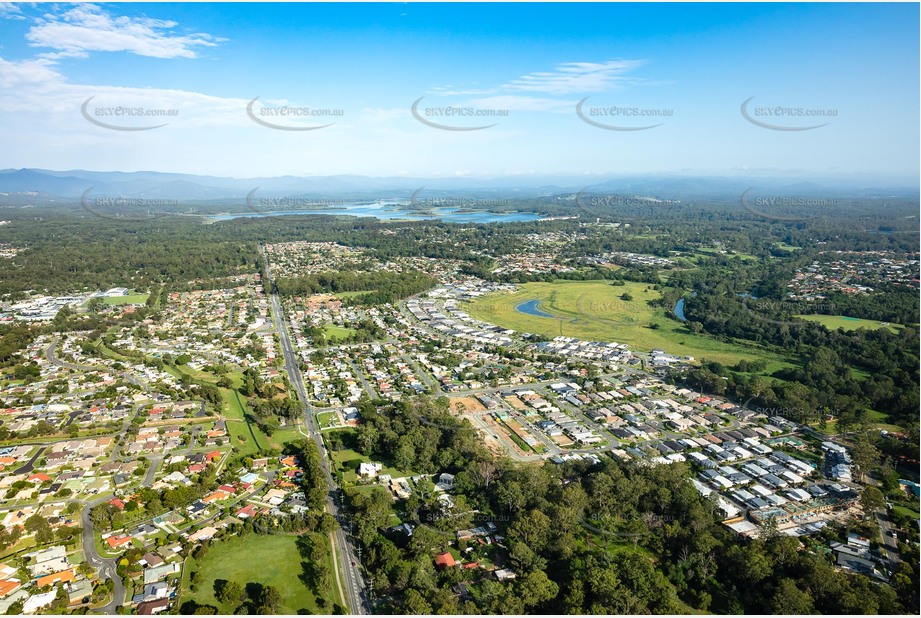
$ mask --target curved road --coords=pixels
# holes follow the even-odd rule
[[[122,579],[116,572],[116,560],[101,557],[98,553],[95,545],[93,525],[90,516],[92,508],[111,499],[112,495],[108,495],[86,504],[81,514],[82,531],[82,540],[85,558],[88,564],[98,571],[100,577],[114,581],[114,592],[112,600],[105,606],[97,609],[105,614],[115,614],[118,607],[124,603],[125,597],[125,590]]]
[[[36,460],[40,457],[47,447],[48,446],[41,446],[38,450],[28,462],[21,467],[12,472],[15,475],[32,472],[34,468],[34,464]]]
[[[70,369],[83,372],[92,371],[106,371],[107,367],[98,367],[76,364],[57,358],[55,354],[55,349],[60,341],[57,337],[50,344],[46,351],[46,358],[53,364]],[[147,384],[135,376],[125,372],[115,374],[145,391],[149,389]]]

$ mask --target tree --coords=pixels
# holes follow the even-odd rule
[[[223,604],[230,604],[235,606],[243,600],[244,596],[244,591],[241,585],[234,581],[216,580],[214,584],[216,595],[216,599]]]
[[[547,602],[556,597],[559,591],[559,586],[553,581],[549,579],[544,571],[537,570],[526,574],[518,581],[518,591],[524,605],[528,608],[532,608]]]
[[[254,585],[252,584],[247,584],[247,588],[253,587],[258,589],[258,593],[252,604],[252,613],[263,615],[267,615],[278,614],[283,600],[278,590],[272,586],[262,586],[258,584]]]
[[[805,614],[810,614],[814,611],[812,598],[809,593],[798,589],[793,579],[784,578],[780,580],[771,601],[771,612],[778,615]]]
[[[432,613],[432,607],[418,591],[414,589],[409,589],[404,598],[402,608],[403,613],[410,615],[426,615]]]
[[[885,503],[885,498],[881,491],[876,487],[872,486],[866,486],[861,493],[860,501],[864,511],[865,517],[873,517],[876,511],[884,507]]]

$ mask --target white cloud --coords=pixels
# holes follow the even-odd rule
[[[18,20],[22,20],[26,19],[22,13],[21,9],[17,4],[10,2],[0,2],[0,18]]]
[[[216,97],[196,92],[173,89],[138,88],[101,85],[71,84],[56,69],[53,62],[44,58],[21,61],[11,61],[0,57],[0,111],[40,115],[47,122],[59,122],[62,127],[96,130],[81,117],[80,110],[84,100],[95,97],[88,107],[91,111],[103,107],[142,107],[146,109],[177,109],[178,116],[167,119],[170,124],[183,127],[202,126],[248,126],[252,123],[245,116],[246,99]],[[122,119],[117,124],[146,124]]]
[[[46,14],[37,20],[25,36],[33,47],[46,47],[59,50],[45,55],[49,60],[64,57],[84,57],[89,51],[128,52],[143,56],[162,58],[197,58],[196,48],[213,47],[224,40],[204,33],[198,33],[181,36],[168,32],[178,25],[175,21],[153,19],[145,17],[112,16],[100,7],[89,3],[74,7],[60,15]]]
[[[504,85],[500,90],[511,91],[538,92],[550,94],[564,94],[602,92],[627,83],[636,83],[639,79],[627,77],[627,74],[642,65],[642,60],[611,60],[603,63],[581,62],[565,63],[557,66],[555,71],[532,73],[518,78]]]
[[[628,75],[645,63],[641,60],[626,60],[620,59],[603,62],[571,62],[557,65],[553,71],[531,73],[517,78],[499,86],[490,88],[459,88],[453,85],[434,88],[430,92],[436,96],[471,97],[481,97],[470,102],[481,108],[505,109],[517,111],[570,111],[577,101],[551,98],[555,96],[604,92],[623,86],[650,82]],[[530,96],[526,93],[544,94],[544,97]]]

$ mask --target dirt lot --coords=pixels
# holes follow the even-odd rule
[[[473,397],[456,397],[450,399],[451,403],[451,408],[455,413],[468,412],[480,412],[486,410],[485,406]]]
[[[523,411],[527,410],[526,404],[520,400],[517,396],[510,396],[504,398],[506,402],[514,408]]]

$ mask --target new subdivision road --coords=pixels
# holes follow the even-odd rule
[[[291,342],[287,321],[282,309],[278,296],[273,288],[270,265],[263,251],[266,279],[263,283],[265,291],[270,297],[273,323],[278,334],[284,358],[285,367],[290,382],[293,386],[304,408],[305,426],[310,436],[316,443],[320,453],[324,476],[328,485],[327,504],[329,512],[341,524],[346,524],[346,517],[340,513],[340,505],[338,499],[338,488],[329,470],[325,447],[314,417],[300,371],[297,354]],[[333,535],[339,560],[340,570],[344,577],[343,591],[348,604],[347,612],[353,614],[362,614],[371,613],[364,579],[360,573],[358,564],[351,544],[343,527],[338,527]]]

